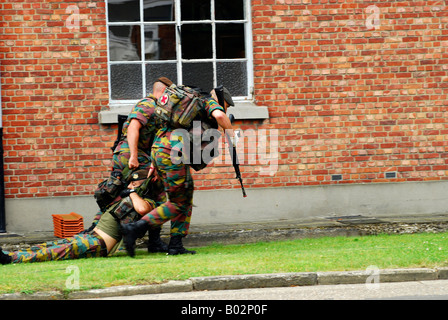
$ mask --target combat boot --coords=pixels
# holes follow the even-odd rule
[[[172,236],[170,239],[170,241],[168,247],[168,255],[187,254],[195,254],[196,252],[197,251],[189,250],[188,250],[183,247],[182,240],[182,236],[178,235],[179,236]]]
[[[12,260],[11,256],[7,255],[8,254],[3,253],[1,246],[0,249],[0,264],[4,265],[5,264],[10,264]]]
[[[168,252],[168,246],[160,237],[161,229],[162,228],[159,227],[155,228],[150,228],[148,232],[148,252],[151,253],[164,252]]]
[[[129,256],[134,257],[135,255],[135,244],[137,239],[143,237],[150,225],[144,220],[139,220],[133,223],[123,224],[120,225],[120,230],[123,236],[123,240],[125,245],[125,248]]]

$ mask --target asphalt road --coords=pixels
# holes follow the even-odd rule
[[[188,301],[197,300],[252,300],[251,304],[256,304],[256,300],[262,301],[277,300],[384,300],[448,300],[448,280],[436,280],[434,281],[423,281],[388,283],[356,284],[340,285],[324,285],[293,287],[247,289],[235,290],[205,291],[199,291],[175,293],[140,295],[105,298],[100,300],[185,300],[185,306],[188,306]]]

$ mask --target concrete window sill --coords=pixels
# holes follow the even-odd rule
[[[236,120],[261,119],[268,119],[269,117],[268,108],[265,106],[256,106],[253,102],[245,101],[235,101],[235,107],[230,107],[227,114],[233,114]],[[118,123],[117,118],[118,114],[124,115],[128,115],[133,108],[134,104],[110,104],[110,110],[104,110],[99,113],[99,124],[111,124]]]

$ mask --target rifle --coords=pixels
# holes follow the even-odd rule
[[[240,183],[243,195],[243,197],[247,197],[243,184],[241,173],[239,167],[239,162],[236,150],[236,148],[232,142],[228,133],[226,131],[226,135],[228,142],[229,148],[229,152],[231,156],[232,162],[236,175],[236,179],[238,179]],[[223,87],[222,85],[216,88],[215,87],[215,92],[218,99],[218,103],[222,106],[224,107],[225,104],[224,99]],[[232,124],[234,120],[235,119],[232,113],[231,115],[230,113],[229,118]]]
[[[113,147],[111,147],[112,152],[114,152],[115,149],[119,143],[121,139],[122,130],[123,126],[126,121],[128,116],[119,114],[118,117],[118,128],[117,137],[114,143]]]

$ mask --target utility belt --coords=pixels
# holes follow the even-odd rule
[[[132,201],[129,195],[111,206],[106,212],[109,212],[119,224],[126,224],[138,220],[140,216],[134,209]]]
[[[137,221],[141,218],[141,215],[135,211],[132,201],[129,195],[119,201],[113,204],[107,209],[106,213],[109,212],[119,224],[125,224]],[[152,200],[150,200],[145,197],[145,201],[150,201],[152,208],[156,208],[156,203]],[[143,196],[139,194],[139,196]]]

